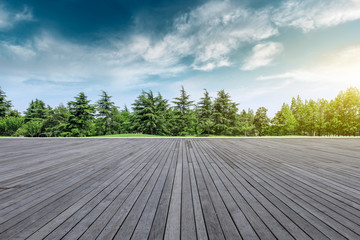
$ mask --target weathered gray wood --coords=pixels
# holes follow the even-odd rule
[[[184,143],[185,146],[183,147],[181,152],[183,161],[182,177],[181,208],[181,239],[196,239],[196,227],[193,202],[191,192],[191,186],[189,168],[189,162],[192,159],[187,154],[187,149],[191,147],[191,143],[190,140],[185,140]]]
[[[145,239],[149,238],[150,233],[153,221],[155,217],[156,212],[159,201],[166,183],[167,178],[171,172],[172,167],[176,164],[173,156],[174,152],[170,150],[167,157],[165,161],[169,163],[163,172],[162,172],[160,177],[152,193],[138,222],[132,236],[133,239]]]
[[[77,139],[49,138],[25,139],[0,139],[0,239],[194,239],[360,239],[360,139],[337,138],[333,139],[296,138],[172,138],[95,139],[87,138]]]
[[[169,210],[166,225],[164,239],[171,239],[175,240],[180,239],[181,235],[181,202],[182,180],[182,175],[183,157],[182,153],[184,146],[184,142],[180,141],[179,147],[179,151],[177,153],[177,162],[174,180],[171,197],[170,202]]]
[[[195,176],[193,165],[193,160],[194,162],[195,157],[192,145],[193,145],[191,140],[189,145],[187,149],[189,154],[188,153],[189,168],[189,172],[191,184],[191,191],[193,202],[194,208],[194,214],[196,229],[196,234],[198,239],[208,239],[206,228],[204,220],[204,216],[202,210],[202,208],[199,195],[198,186]]]
[[[163,239],[165,232],[165,230],[167,218],[170,202],[172,190],[176,167],[177,165],[177,157],[176,159],[178,149],[179,147],[179,142],[177,141],[176,140],[174,149],[172,150],[173,162],[172,166],[170,168],[169,173],[166,179],[166,180],[156,211],[155,216],[153,220],[152,225],[149,236],[147,237],[150,239]],[[140,225],[139,228],[141,227]]]

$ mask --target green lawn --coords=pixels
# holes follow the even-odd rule
[[[195,135],[175,136],[164,136],[145,134],[115,134],[113,135],[93,136],[94,137],[138,137],[175,137],[173,138],[180,137],[232,137],[247,138],[251,138],[255,136],[244,136],[242,135],[238,136],[218,135],[211,135],[213,134],[207,135]],[[287,135],[285,136],[263,136],[263,138],[275,138],[282,137],[287,138],[292,137],[297,138],[302,137],[304,138],[311,137],[313,136],[292,135]],[[347,137],[345,136],[319,136],[322,137]]]
[[[94,136],[95,137],[162,137],[157,135],[143,134],[113,134],[115,135],[110,135]]]
[[[232,136],[220,135],[194,135],[176,136],[161,136],[157,135],[143,134],[114,134],[116,135],[112,135],[96,136],[93,137],[230,137]],[[237,137],[246,137],[244,136],[234,136]]]

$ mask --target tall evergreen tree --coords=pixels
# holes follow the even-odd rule
[[[261,107],[257,109],[254,119],[254,124],[260,136],[263,136],[266,132],[269,127],[270,120],[267,115],[267,111],[268,111],[265,107]]]
[[[239,134],[239,129],[237,125],[238,124],[237,117],[237,110],[238,112],[237,104],[231,101],[229,94],[224,91],[225,90],[221,90],[217,92],[217,97],[214,101],[213,110],[214,130],[216,134],[222,134],[226,135],[235,134]]]
[[[176,135],[185,135],[191,132],[193,130],[191,130],[194,124],[194,114],[192,113],[191,106],[193,106],[193,101],[189,100],[191,96],[187,94],[183,86],[182,86],[179,97],[174,98],[174,101],[171,102],[175,104],[174,110],[175,118],[175,131]]]
[[[11,101],[7,100],[6,99],[7,96],[6,95],[4,91],[3,92],[0,86],[0,118],[4,117],[9,114],[9,110],[10,111],[12,106]]]
[[[116,107],[112,101],[111,100],[112,97],[108,95],[105,91],[102,91],[102,94],[100,99],[97,103],[96,108],[97,106],[98,116],[99,116],[104,130],[103,131],[105,135],[109,133],[110,133],[111,129],[110,128],[112,124],[112,118],[113,114],[116,109]]]
[[[166,123],[167,121],[165,114],[168,108],[167,100],[163,99],[159,93],[157,97],[155,97],[152,91],[146,92],[142,90],[142,94],[138,96],[133,105],[133,128],[135,131],[150,134],[154,134],[163,135],[167,133]]]
[[[46,119],[48,114],[48,108],[46,108],[45,104],[42,100],[36,99],[34,100],[36,101],[32,100],[27,109],[24,113],[25,115],[25,122],[31,121],[32,120],[36,120],[40,121]]]
[[[45,121],[43,125],[44,131],[44,135],[49,137],[68,136],[71,134],[66,130],[68,121],[70,114],[69,109],[62,104],[59,105],[59,106],[53,109],[49,109],[48,112],[48,116]]]
[[[214,124],[213,119],[213,108],[211,98],[208,92],[205,88],[204,91],[204,95],[198,103],[197,108],[197,115],[202,133],[209,134],[211,133],[211,130]]]
[[[75,97],[75,101],[72,101],[68,102],[68,106],[70,114],[67,127],[70,131],[72,136],[86,136],[91,134],[91,127],[92,121],[94,118],[95,108],[94,106],[90,104],[90,100],[88,100],[86,95],[82,92],[81,92]]]

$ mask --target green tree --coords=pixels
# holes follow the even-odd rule
[[[67,130],[68,118],[69,120],[70,114],[69,109],[64,106],[64,105],[60,104],[59,106],[53,109],[48,109],[48,116],[45,121],[43,125],[44,133],[45,136],[51,137],[66,136],[70,136],[71,134]]]
[[[284,103],[282,106],[281,110],[277,112],[275,116],[271,121],[275,129],[276,129],[277,135],[285,135],[294,134],[295,129],[296,125],[296,120],[294,115],[289,106],[289,105]]]
[[[326,122],[326,117],[327,111],[329,107],[329,103],[327,100],[323,99],[319,99],[317,102],[317,109],[316,124],[315,129],[316,127],[316,132],[318,136],[322,136],[322,135],[326,134],[327,125]]]
[[[182,85],[180,92],[180,96],[176,98],[171,102],[175,104],[174,109],[175,124],[173,125],[175,126],[174,131],[176,135],[185,135],[190,133],[194,133],[194,131],[193,127],[195,123],[194,115],[191,108],[193,105],[194,101],[189,100],[191,96],[187,94],[183,86]]]
[[[248,111],[247,113],[244,109],[239,115],[239,129],[241,134],[247,136],[254,135],[255,126],[254,123],[254,113],[252,109],[248,109]]]
[[[24,124],[24,118],[20,116],[19,117],[9,116],[5,116],[7,117],[0,118],[0,135],[5,136],[10,136],[14,135],[17,130]]]
[[[345,92],[341,91],[334,100],[330,102],[329,106],[331,114],[330,115],[330,125],[332,125],[331,129],[333,133],[340,135],[360,135],[360,91],[354,87],[349,87]]]
[[[92,134],[92,130],[93,124],[92,122],[94,118],[95,108],[94,106],[90,104],[90,100],[88,100],[86,95],[82,91],[75,97],[75,101],[68,102],[68,106],[70,114],[69,117],[67,128],[71,133],[72,136],[86,136]]]
[[[208,92],[205,88],[204,91],[204,95],[200,100],[198,103],[197,108],[197,115],[199,123],[201,133],[208,134],[212,133],[212,128],[214,124],[213,119],[213,108],[211,98]]]
[[[112,130],[113,129],[118,133],[128,133],[132,132],[132,123],[133,119],[132,115],[126,106],[125,104],[124,110],[119,111],[119,110],[114,111],[113,118],[114,121],[113,122],[114,126],[112,126]]]
[[[155,97],[152,91],[146,92],[142,90],[142,94],[138,96],[133,105],[133,131],[149,134],[165,135],[168,134],[167,121],[166,114],[168,107],[167,100],[163,99],[160,93]]]
[[[41,133],[41,130],[43,126],[43,121],[34,119],[27,122],[23,125],[16,131],[16,135],[18,135],[28,137],[39,137]]]
[[[11,101],[7,100],[6,99],[6,95],[4,91],[3,92],[0,86],[0,118],[3,117],[4,117],[9,114],[10,111],[12,106]]]
[[[112,119],[114,112],[117,108],[111,100],[112,97],[108,95],[105,91],[102,91],[102,94],[100,99],[97,103],[97,109],[98,115],[101,125],[102,131],[104,135],[111,133],[111,127],[113,124],[113,119]]]
[[[45,105],[45,104],[42,100],[36,99],[34,100],[36,101],[32,100],[29,106],[25,112],[24,111],[25,117],[25,122],[32,121],[30,120],[35,120],[40,121],[47,118],[48,110]]]
[[[265,134],[269,127],[270,120],[267,115],[267,111],[268,111],[265,107],[261,107],[257,109],[254,119],[254,124],[257,131],[260,136],[262,136]]]
[[[303,122],[303,128],[306,134],[311,136],[315,136],[316,132],[316,125],[317,117],[318,107],[315,101],[311,99],[307,100],[305,100],[303,111],[304,114],[302,124]]]
[[[214,132],[217,134],[229,135],[234,134],[239,134],[240,132],[238,127],[237,112],[238,111],[237,104],[231,101],[229,94],[223,90],[219,90],[217,94],[217,98],[215,98],[213,106],[213,114],[214,128]]]

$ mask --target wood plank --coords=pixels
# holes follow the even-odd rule
[[[212,239],[360,239],[360,148],[359,139],[352,138],[153,138],[105,139],[97,138],[25,138],[21,139],[0,139],[0,239]]]

